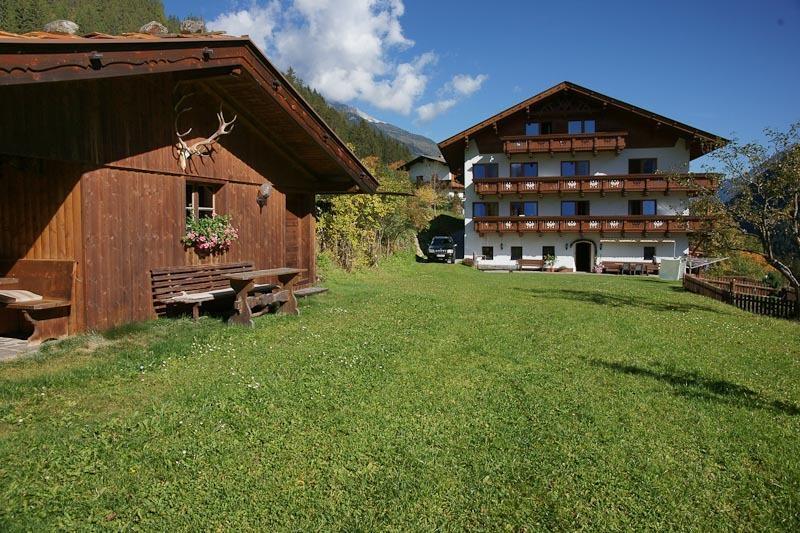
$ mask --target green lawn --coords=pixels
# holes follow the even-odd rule
[[[0,366],[0,530],[66,528],[377,530],[697,529],[790,530],[800,528],[800,324],[754,316],[653,279],[561,274],[483,274],[460,265],[416,264],[403,257],[370,272],[329,275],[330,293],[303,304],[301,317],[262,316],[253,330],[227,328],[215,319],[162,321],[128,327],[102,336],[84,336],[50,347],[33,359]]]

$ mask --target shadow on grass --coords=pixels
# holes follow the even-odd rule
[[[554,300],[565,299],[590,303],[603,306],[612,306],[616,307],[623,306],[659,311],[678,311],[682,312],[699,311],[719,313],[719,309],[707,306],[688,303],[664,303],[638,297],[616,294],[612,294],[605,292],[585,291],[573,289],[548,289],[516,288],[516,290],[528,293],[537,298],[554,299]]]
[[[674,388],[676,394],[689,398],[709,400],[731,405],[743,406],[750,409],[765,409],[792,416],[800,415],[800,406],[792,403],[778,400],[771,400],[748,388],[725,380],[707,378],[695,372],[664,371],[645,368],[638,366],[592,359],[589,364],[620,373],[652,379],[666,383]]]

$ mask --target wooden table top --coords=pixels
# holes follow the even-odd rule
[[[14,284],[18,283],[18,279],[14,278],[6,277],[0,277],[0,285],[7,285]]]
[[[299,274],[306,271],[308,269],[302,269],[283,267],[284,268],[279,268],[264,270],[259,270],[229,274],[223,276],[225,279],[239,281],[249,281],[260,277],[279,276],[293,274]]]

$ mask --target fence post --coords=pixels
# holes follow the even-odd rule
[[[736,303],[735,302],[735,298],[734,300],[735,294],[736,283],[735,279],[731,279],[730,281],[729,294],[729,302],[732,304]]]

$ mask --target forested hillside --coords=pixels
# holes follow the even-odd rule
[[[74,21],[79,25],[81,33],[99,32],[113,34],[137,31],[144,23],[155,20],[165,24],[173,33],[179,30],[179,20],[175,17],[166,17],[162,0],[0,0],[0,30],[16,33],[24,33],[32,31],[41,31],[44,25],[52,20],[63,19]]]
[[[286,75],[292,84],[317,112],[334,130],[344,141],[353,147],[356,154],[361,158],[374,155],[386,164],[411,158],[411,154],[407,147],[395,140],[372,128],[365,119],[350,117],[345,113],[332,107],[321,94],[305,85],[303,81],[297,77],[293,70],[289,69]]]

